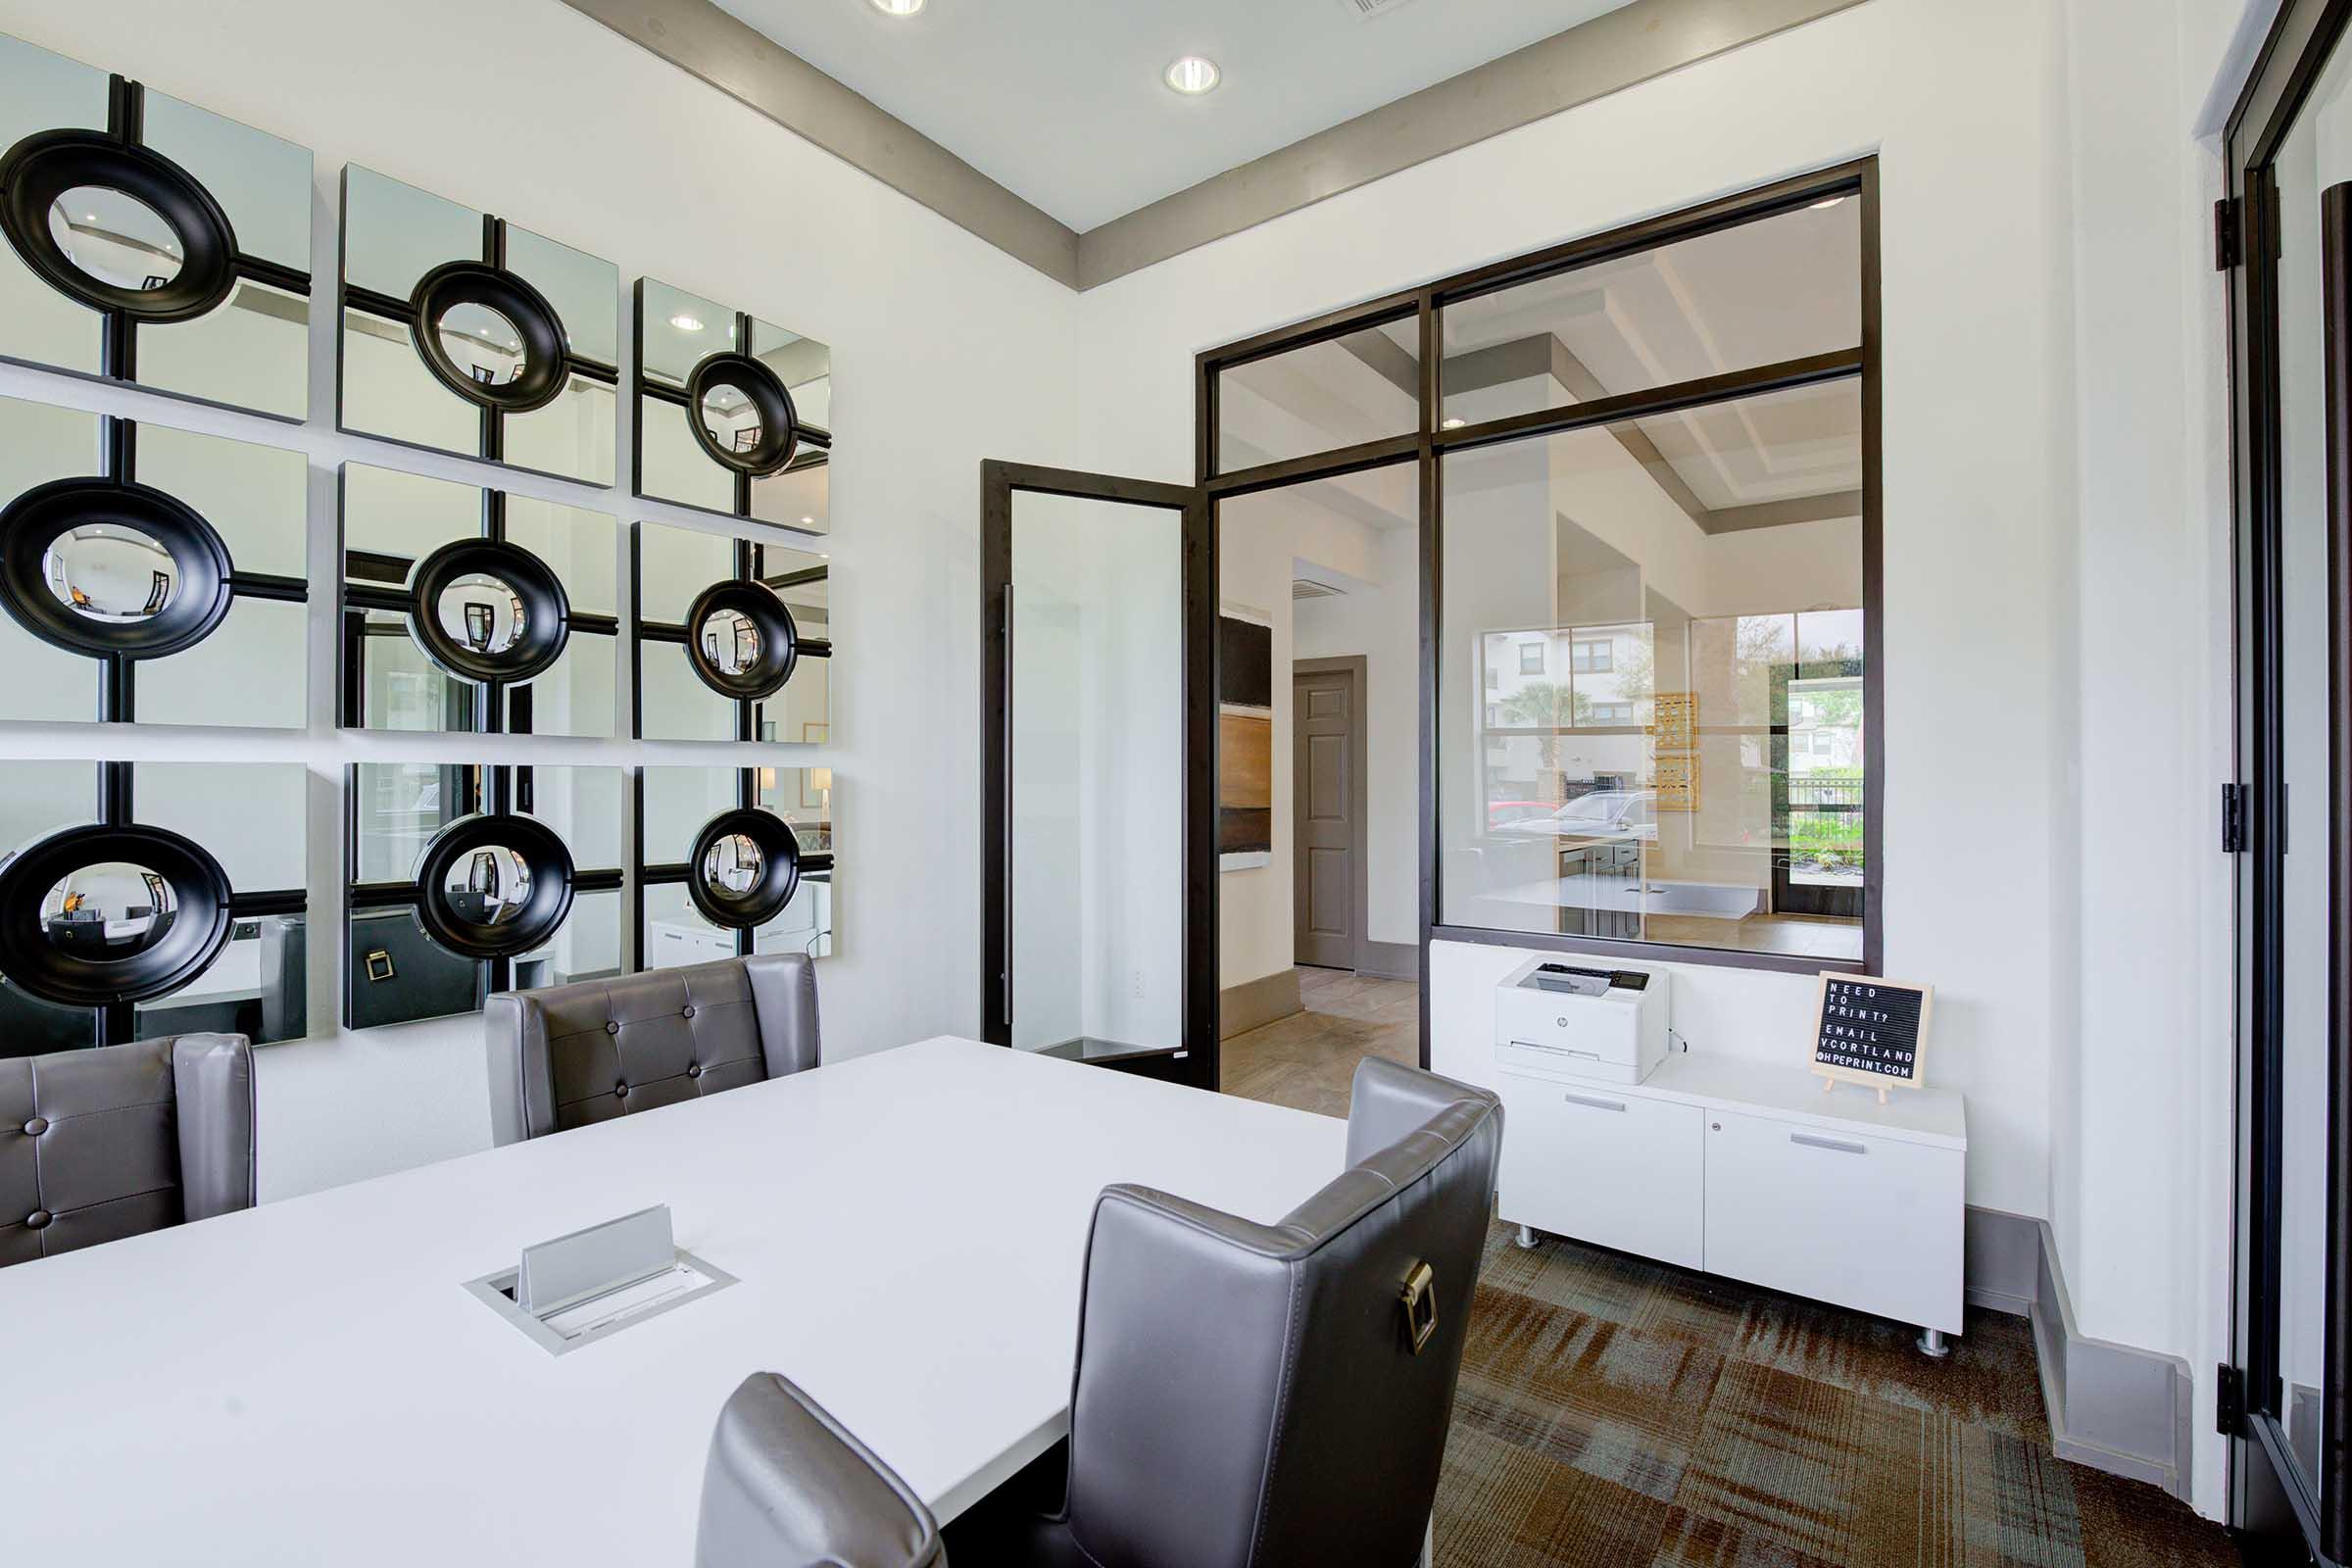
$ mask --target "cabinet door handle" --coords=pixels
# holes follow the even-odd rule
[[[1853,1154],[1868,1154],[1868,1149],[1865,1145],[1793,1132],[1789,1137],[1792,1143],[1801,1146]]]
[[[1565,1102],[1597,1109],[1619,1112],[1625,1112],[1628,1108],[1626,1102],[1569,1093],[1562,1096]]]

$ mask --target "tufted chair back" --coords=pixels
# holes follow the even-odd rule
[[[255,1204],[255,1102],[250,1044],[242,1034],[192,1034],[109,1047],[0,1060],[0,1267],[247,1207]]]
[[[819,1062],[818,1011],[813,962],[803,954],[758,956],[490,997],[485,1008],[494,1139],[502,1146],[811,1068]]]

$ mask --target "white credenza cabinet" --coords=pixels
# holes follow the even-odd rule
[[[1498,1180],[1497,1212],[1506,1221],[1950,1334],[1962,1329],[1966,1131],[1962,1097],[1944,1089],[1897,1090],[1883,1108],[1869,1090],[1845,1084],[1825,1095],[1817,1078],[1797,1067],[1675,1054],[1639,1087],[1508,1070],[1494,1075],[1507,1116]]]

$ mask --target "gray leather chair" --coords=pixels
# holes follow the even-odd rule
[[[804,955],[756,956],[490,997],[485,1006],[494,1139],[504,1145],[787,1075],[820,1063],[818,1012],[813,961]]]
[[[0,1060],[0,1267],[253,1206],[256,1189],[255,1101],[250,1043],[242,1034],[191,1034],[109,1047]]]
[[[722,1408],[708,1454],[696,1549],[696,1568],[808,1568],[811,1565],[842,1565],[846,1568],[942,1568],[946,1561],[937,1526],[930,1512],[906,1484],[825,1411],[789,1381],[771,1372],[748,1377]]]

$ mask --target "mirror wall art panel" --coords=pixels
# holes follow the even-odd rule
[[[40,721],[135,721],[152,724],[301,727],[307,719],[306,456],[301,453],[20,400],[0,399],[0,718]]]
[[[192,1031],[238,1031],[263,1044],[307,1034],[305,829],[308,774],[304,764],[0,761],[0,1056],[21,1056]]]
[[[830,351],[821,343],[653,279],[637,282],[634,301],[637,407],[634,490],[637,495],[806,531],[829,533]]]
[[[296,420],[307,412],[313,160],[309,150],[100,70],[0,34],[0,357]]]
[[[795,952],[822,957],[832,955],[837,868],[833,852],[835,788],[831,768],[741,768],[651,767],[638,772],[637,953],[640,969],[673,967],[740,955]]]
[[[343,173],[339,423],[343,429],[604,486],[613,480],[617,389],[618,271],[612,265],[483,213],[352,165]]]
[[[816,745],[830,740],[832,669],[836,647],[829,610],[829,563],[823,555],[664,524],[639,523],[633,529],[635,702],[633,733],[641,739],[729,740]]]
[[[476,1011],[491,993],[614,975],[622,969],[623,774],[618,768],[368,762],[349,768],[346,792],[348,879],[344,974],[345,1025],[357,1029]]]
[[[457,482],[353,463],[342,469],[340,722],[347,728],[606,737],[614,732],[619,635],[616,612],[617,525],[612,515]]]

